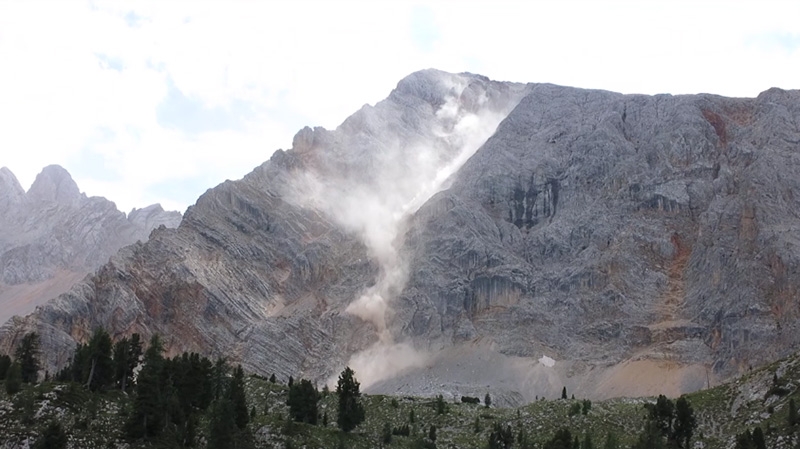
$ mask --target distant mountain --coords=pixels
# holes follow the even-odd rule
[[[93,275],[32,315],[9,322],[0,332],[0,350],[9,350],[26,330],[39,330],[53,366],[65,363],[73,345],[101,325],[118,337],[134,332],[165,335],[170,353],[189,350],[240,360],[250,371],[328,379],[349,363],[368,391],[483,396],[488,388],[499,405],[558,395],[564,385],[578,397],[598,397],[689,392],[790,353],[799,343],[800,194],[800,92],[771,89],[750,100],[706,95],[631,95],[550,85],[495,82],[481,76],[426,70],[405,77],[384,101],[360,109],[334,130],[304,128],[296,135],[291,150],[281,151],[241,180],[225,182],[202,195],[177,228],[154,231],[150,239],[123,249]]]
[[[128,216],[117,210],[114,203],[101,197],[88,197],[82,193],[68,172],[60,166],[54,165],[43,168],[26,194],[12,172],[6,167],[0,168],[0,324],[13,315],[31,313],[36,306],[65,292],[73,284],[104,263],[123,246],[148,238],[150,232],[159,226],[176,227],[182,218],[179,212],[165,212],[159,204],[133,210]]]

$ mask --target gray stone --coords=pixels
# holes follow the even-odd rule
[[[176,227],[182,218],[179,212],[165,212],[158,204],[133,211],[126,217],[112,202],[100,197],[88,197],[80,192],[77,185],[65,169],[54,165],[43,169],[26,194],[11,171],[6,168],[0,169],[0,302],[0,322],[4,322],[14,313],[29,313],[38,305],[66,291],[71,284],[108,261],[122,246],[147,239],[151,230],[159,226]]]
[[[296,135],[292,150],[280,151],[239,181],[228,181],[206,192],[187,212],[178,229],[157,228],[149,240],[124,248],[91,277],[28,317],[14,319],[0,330],[0,349],[9,350],[26,330],[39,329],[47,349],[49,367],[65,363],[74,340],[84,340],[95,326],[106,326],[115,337],[135,332],[164,334],[170,354],[186,350],[226,356],[261,374],[331,380],[346,363],[356,364],[368,390],[420,394],[481,394],[496,381],[492,395],[508,404],[557,395],[565,384],[576,396],[593,397],[686,392],[791,353],[800,341],[797,298],[800,231],[798,186],[800,163],[800,92],[771,89],[750,100],[713,96],[630,95],[541,84],[496,83],[480,76],[427,70],[410,75],[383,102],[360,109],[335,130],[305,128]]]

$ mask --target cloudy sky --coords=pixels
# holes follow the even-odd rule
[[[26,190],[44,165],[59,164],[70,170],[83,192],[113,199],[122,211],[160,201],[166,208],[185,210],[205,190],[227,179],[239,179],[279,148],[290,148],[293,134],[305,125],[334,128],[364,103],[373,104],[387,96],[400,78],[416,70],[432,67],[454,72],[469,71],[500,80],[543,82],[632,93],[714,93],[731,96],[754,96],[772,86],[800,89],[800,2],[646,2],[557,2],[375,1],[371,2],[291,1],[178,2],[18,1],[0,0],[0,166],[10,167]]]

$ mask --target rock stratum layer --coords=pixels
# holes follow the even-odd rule
[[[477,395],[489,391],[502,402],[515,403],[560,393],[562,385],[587,398],[691,391],[792,352],[800,342],[797,268],[799,259],[800,92],[771,89],[750,100],[706,95],[630,95],[549,85],[495,82],[479,76],[427,70],[405,77],[386,100],[358,111],[334,131],[306,128],[298,133],[290,150],[280,151],[241,180],[221,184],[201,196],[177,229],[159,229],[147,240],[124,248],[94,274],[30,316],[14,319],[0,331],[2,347],[9,350],[25,331],[36,329],[43,335],[51,367],[65,363],[71,347],[99,325],[119,336],[134,332],[165,335],[170,352],[189,350],[231,357],[255,372],[326,380],[350,363],[370,391]]]
[[[118,210],[113,202],[101,197],[88,197],[82,193],[68,172],[61,167],[53,165],[43,169],[26,193],[12,172],[4,167],[0,169],[0,268],[0,324],[14,315],[31,313],[36,306],[65,292],[76,282],[105,263],[122,247],[140,240],[147,240],[151,230],[160,226],[176,227],[182,218],[179,212],[165,212],[158,204],[141,209],[134,209],[127,216]]]

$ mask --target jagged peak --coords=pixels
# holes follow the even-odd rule
[[[164,210],[160,203],[156,203],[149,205],[142,208],[133,208],[129,214],[129,216],[131,215],[143,213],[147,214],[157,212],[163,212]]]
[[[11,170],[4,166],[5,167],[0,168],[0,195],[4,196],[8,195],[21,196],[25,194],[24,190],[15,175]]]
[[[405,97],[417,98],[436,106],[444,102],[445,97],[452,92],[453,88],[458,86],[462,86],[473,76],[468,74],[455,74],[434,69],[424,69],[410,74],[399,81],[395,89],[391,92],[390,98],[401,99]]]
[[[144,228],[154,228],[161,224],[171,228],[177,227],[183,217],[179,211],[165,211],[159,202],[139,209],[133,208],[127,216],[129,222]]]
[[[77,185],[67,170],[58,165],[48,165],[37,176],[27,193],[29,199],[55,202],[65,204],[71,204],[77,202],[81,197],[81,193]]]
[[[11,170],[6,167],[2,167],[0,170],[0,210],[6,209],[9,205],[21,202],[24,197],[25,192],[16,177]]]

